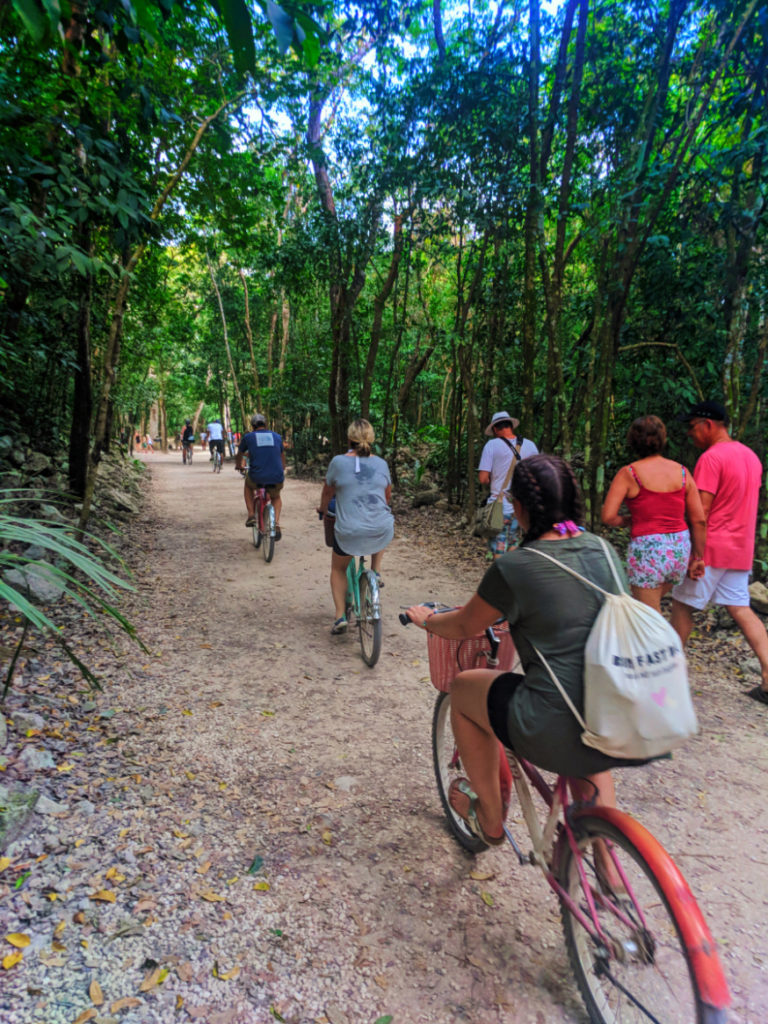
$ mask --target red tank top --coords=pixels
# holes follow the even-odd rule
[[[653,534],[679,533],[688,529],[685,517],[685,468],[682,466],[683,484],[679,490],[670,492],[653,491],[644,487],[631,464],[629,470],[639,487],[639,494],[633,498],[626,497],[625,502],[631,513],[631,538]]]

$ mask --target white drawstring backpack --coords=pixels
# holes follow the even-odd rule
[[[584,713],[582,717],[542,654],[533,648],[583,730],[581,738],[583,743],[615,758],[640,759],[664,755],[695,734],[698,728],[689,688],[686,659],[678,634],[661,614],[626,593],[604,540],[598,537],[621,593],[611,594],[555,558],[535,548],[521,549],[546,558],[586,585],[604,595],[605,600],[593,624],[585,647],[584,664]]]

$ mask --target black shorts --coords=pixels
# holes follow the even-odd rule
[[[347,552],[343,551],[339,545],[334,531],[334,536],[332,548],[333,552],[342,557],[352,557]]]
[[[504,746],[513,750],[513,746],[508,733],[508,722],[509,704],[515,690],[524,681],[524,675],[512,672],[506,672],[499,675],[492,684],[487,697],[487,707],[490,724],[494,732]]]
[[[211,454],[216,447],[223,457],[224,455],[224,439],[219,439],[213,440],[213,439],[209,441],[209,446]]]

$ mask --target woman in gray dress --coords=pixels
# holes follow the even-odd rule
[[[454,809],[489,846],[503,842],[503,810],[499,779],[499,741],[539,767],[572,777],[571,788],[576,799],[597,794],[597,803],[613,806],[616,798],[609,768],[620,763],[581,742],[581,728],[533,649],[538,648],[579,710],[583,713],[583,666],[586,641],[604,598],[552,563],[525,550],[538,547],[608,591],[616,593],[616,583],[598,538],[583,530],[583,502],[570,465],[556,456],[536,455],[518,463],[511,488],[515,514],[525,534],[520,547],[505,554],[488,569],[476,592],[462,608],[442,614],[419,604],[407,610],[411,619],[424,629],[446,638],[473,637],[502,617],[507,619],[525,674],[479,669],[459,673],[451,687],[451,721],[461,760],[469,779],[455,780],[448,795]],[[609,548],[615,567],[624,580],[618,554]]]
[[[364,419],[356,419],[348,427],[348,450],[342,455],[335,456],[329,465],[318,511],[325,515],[331,499],[335,499],[335,523],[330,580],[336,618],[330,632],[335,635],[346,631],[345,601],[347,565],[353,556],[370,555],[373,572],[380,573],[384,548],[392,541],[394,530],[394,519],[389,505],[391,498],[391,480],[387,462],[371,452],[375,436],[371,423]]]

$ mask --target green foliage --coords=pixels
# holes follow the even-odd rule
[[[63,596],[75,602],[88,615],[105,614],[124,632],[145,650],[133,627],[116,605],[120,592],[134,588],[105,565],[106,558],[122,562],[112,547],[93,535],[86,537],[96,553],[73,535],[71,528],[50,520],[32,518],[18,513],[25,496],[24,491],[0,490],[0,597],[18,610],[27,625],[6,674],[3,693],[3,700],[11,684],[16,662],[29,626],[52,637],[92,685],[98,686],[98,680],[91,670],[75,653],[49,613],[31,597],[27,586],[20,582],[9,582],[7,574],[14,570],[26,578],[31,572],[60,591]],[[32,549],[42,549],[51,558],[32,557],[27,553]]]

